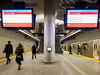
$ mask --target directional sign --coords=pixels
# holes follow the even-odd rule
[[[55,33],[56,37],[63,37],[67,35],[67,33],[56,33],[56,35]]]

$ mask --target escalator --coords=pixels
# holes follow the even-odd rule
[[[55,53],[62,53],[62,50],[60,41],[60,37],[55,37]]]

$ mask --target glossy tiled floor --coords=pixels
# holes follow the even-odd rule
[[[37,54],[37,59],[33,59],[32,61],[31,57],[31,53],[27,53],[29,54],[25,54],[24,57],[24,61],[22,62],[22,66],[21,70],[17,70],[18,65],[16,64],[15,59],[16,58],[11,58],[12,62],[10,64],[6,65],[5,66],[6,60],[2,61],[0,61],[0,75],[100,75],[100,63],[86,58],[80,57],[76,55],[70,55],[67,53],[62,54],[64,55],[60,54],[56,54],[55,56],[56,60],[55,63],[51,64],[45,64],[43,61],[43,54]]]

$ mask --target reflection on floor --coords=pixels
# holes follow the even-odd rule
[[[15,57],[10,59],[12,60],[10,64],[6,65],[4,64],[6,64],[6,60],[2,61],[0,61],[0,75],[100,75],[100,62],[98,62],[85,58],[75,55],[68,54],[67,52],[64,52],[64,54],[56,54],[55,57],[56,60],[55,63],[50,64],[46,64],[43,62],[43,58],[44,58],[43,54],[37,54],[37,58],[32,60],[31,57],[31,53],[25,54],[24,57],[24,61],[22,62],[22,66],[21,70],[17,70],[18,65],[17,65],[15,61]]]

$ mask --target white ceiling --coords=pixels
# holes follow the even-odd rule
[[[27,6],[26,8],[33,8],[34,10],[33,10],[35,15],[36,14],[36,21],[37,23],[44,22],[44,0],[12,0],[13,2],[23,2],[24,1],[26,4],[29,4],[30,6]],[[55,17],[56,17],[56,21],[55,20],[56,24],[58,23],[58,24],[62,24],[63,23],[63,16],[65,13],[66,12],[66,7],[63,7],[62,4],[70,4],[70,3],[75,3],[75,1],[86,1],[90,3],[96,3],[98,0],[56,0],[56,3],[55,3]],[[35,7],[34,4],[38,4]],[[48,0],[49,1],[49,0]],[[31,5],[30,4],[31,4]],[[61,21],[62,20],[62,21]]]
[[[37,5],[36,7],[32,6],[28,7],[25,8],[33,8],[34,10],[33,9],[34,13],[35,15],[36,13],[36,22],[40,23],[38,22],[44,22],[44,0],[11,0],[14,2],[20,2],[24,1],[27,5],[28,4],[32,3],[30,4],[34,3],[32,4],[36,3]],[[56,0],[55,9],[56,15],[57,13],[57,11],[59,7],[59,4],[60,0]]]
[[[66,14],[66,8],[70,8],[73,7],[75,2],[80,1],[84,1],[92,5],[89,7],[92,7],[90,8],[94,7],[98,8],[100,4],[97,5],[97,4],[94,3],[98,3],[97,1],[99,0],[60,0],[60,4],[59,7],[56,18],[60,20],[64,20],[64,14]],[[63,4],[65,5],[67,6],[63,6]],[[94,6],[93,4],[94,4],[95,4]]]
[[[44,10],[43,12],[44,8],[44,0],[13,0],[13,2],[23,2],[23,1],[28,4],[32,3],[30,4],[34,3],[32,4],[36,3],[37,5],[35,8],[34,6],[26,7],[27,8],[33,8],[34,10],[33,11],[35,15],[36,13],[36,22],[43,22],[44,18],[44,14],[43,16]]]

